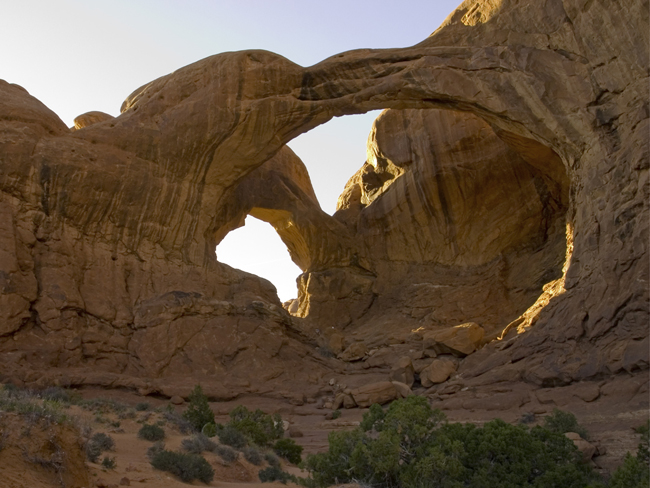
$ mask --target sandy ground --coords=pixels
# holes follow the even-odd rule
[[[171,405],[168,399],[142,397],[132,392],[119,390],[84,389],[77,392],[85,399],[104,399],[116,401],[128,407],[120,412],[109,408],[89,410],[73,405],[64,411],[75,419],[75,423],[81,431],[91,429],[93,433],[104,432],[115,440],[115,450],[100,455],[99,462],[106,456],[115,459],[115,469],[105,469],[101,464],[88,462],[82,455],[80,464],[88,467],[90,482],[66,483],[67,487],[78,488],[134,486],[145,488],[167,488],[189,486],[170,474],[153,469],[146,453],[153,443],[138,438],[137,433],[143,423],[161,423],[166,435],[165,444],[168,450],[180,450],[182,440],[190,436],[181,433],[176,425],[164,419],[163,409],[173,408],[180,415],[188,405]],[[627,451],[635,452],[638,440],[631,428],[642,424],[648,417],[647,392],[627,400],[624,406],[615,399],[590,403],[585,410],[585,404],[568,405],[562,408],[577,413],[579,421],[590,432],[592,441],[606,447],[607,454],[594,459],[596,467],[604,471],[611,471],[619,464]],[[358,425],[366,409],[343,410],[340,418],[326,421],[325,416],[330,410],[316,408],[316,404],[293,405],[285,401],[251,396],[228,402],[210,403],[218,423],[228,422],[228,414],[235,406],[243,404],[250,409],[260,408],[267,413],[279,413],[296,435],[293,439],[304,448],[303,455],[327,450],[327,436],[332,430],[351,429]],[[255,466],[247,462],[241,453],[236,461],[227,463],[214,453],[206,452],[204,456],[215,471],[214,480],[207,486],[239,488],[294,486],[298,485],[275,483],[260,483],[257,471],[267,466]],[[62,486],[57,480],[44,474],[43,470],[27,473],[19,451],[15,448],[11,460],[6,449],[0,451],[0,488],[40,488]],[[512,408],[497,412],[491,411],[445,410],[449,420],[481,424],[497,417],[514,424],[522,415],[522,409]],[[296,475],[307,475],[297,467],[283,464],[283,470]],[[136,411],[135,405],[144,401],[151,406],[148,411]],[[42,439],[55,435],[43,429]],[[190,486],[206,486],[196,480]],[[542,419],[542,414],[536,418],[539,423]]]

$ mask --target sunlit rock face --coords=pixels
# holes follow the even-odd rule
[[[70,130],[48,109],[16,85],[0,82],[0,354],[5,376],[25,381],[127,386],[170,393],[190,387],[184,377],[202,378],[215,397],[280,389],[283,384],[314,384],[336,363],[322,360],[294,328],[309,332],[300,322],[347,328],[368,339],[401,340],[391,333],[415,325],[427,328],[475,322],[490,336],[525,312],[543,292],[544,284],[562,276],[568,221],[573,249],[562,286],[551,285],[537,304],[535,325],[504,348],[486,347],[459,366],[464,377],[487,374],[550,386],[624,371],[635,372],[648,367],[648,18],[644,1],[588,2],[577,0],[537,2],[467,0],[430,37],[412,48],[351,51],[305,69],[265,50],[227,53],[209,57],[141,87],[125,101],[122,115]],[[294,157],[282,147],[292,138],[334,117],[380,108],[391,109],[377,120],[370,142],[368,163],[349,181],[335,217],[323,216]],[[217,242],[248,212],[274,224],[303,270],[297,322],[282,309],[270,283],[218,263],[214,251]],[[256,193],[255,168],[286,184],[278,193]]]

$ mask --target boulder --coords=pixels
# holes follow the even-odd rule
[[[392,381],[392,383],[396,389],[398,393],[401,398],[405,398],[413,394],[413,393],[409,385],[398,381]]]
[[[392,382],[387,381],[369,384],[353,390],[350,392],[357,406],[364,408],[376,403],[382,405],[390,402],[400,397],[401,396],[398,390]]]
[[[457,369],[455,364],[453,361],[445,359],[434,359],[431,364],[420,372],[420,379],[422,386],[429,387],[435,384],[442,383],[448,379]]]
[[[597,452],[597,448],[592,444],[586,440],[581,437],[578,433],[568,432],[564,435],[571,440],[577,448],[582,454],[585,461],[591,460]]]
[[[449,353],[463,357],[472,353],[478,348],[483,339],[485,331],[482,327],[475,323],[470,322],[446,329],[429,332],[424,335],[423,344],[425,349],[432,349],[438,354]]]
[[[413,363],[409,356],[404,356],[399,359],[392,368],[390,374],[390,380],[395,382],[399,382],[407,385],[410,387],[414,384],[414,372],[415,374]]]
[[[367,346],[362,342],[355,342],[349,346],[338,356],[340,360],[349,361],[356,361],[362,359],[366,355],[367,351]]]
[[[415,373],[419,374],[432,363],[432,358],[422,358],[424,359],[413,360],[413,365]]]
[[[353,396],[349,393],[342,392],[336,395],[335,399],[332,405],[332,410],[338,410],[343,407],[347,409],[356,407],[357,405]]]
[[[176,395],[174,396],[172,396],[170,400],[170,403],[174,405],[181,405],[184,403],[184,399],[180,396]]]

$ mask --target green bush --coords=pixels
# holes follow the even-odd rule
[[[205,483],[211,482],[214,477],[214,470],[204,458],[197,454],[181,453],[163,450],[154,455],[151,461],[152,466],[156,469],[168,472],[176,476],[185,482],[190,482],[196,479]]]
[[[194,389],[188,397],[189,403],[188,407],[183,414],[183,416],[193,427],[197,432],[201,432],[203,428],[206,424],[215,422],[214,415],[209,405],[207,396],[204,394],[200,385],[196,385]]]
[[[206,423],[203,427],[201,431],[202,434],[207,437],[211,438],[216,436],[219,430],[216,424],[214,423]]]
[[[221,443],[232,447],[236,449],[240,449],[244,448],[247,444],[246,437],[237,429],[230,425],[226,425],[225,427],[218,432],[218,436]]]
[[[637,455],[633,456],[628,452],[625,457],[623,465],[621,466],[613,473],[608,485],[609,488],[646,488],[650,486],[650,465],[649,446],[650,420],[645,425],[635,429],[637,433],[641,434],[641,441],[638,446]]]
[[[230,412],[230,420],[227,426],[231,426],[240,432],[251,442],[261,447],[265,447],[270,446],[272,442],[283,437],[284,431],[281,417],[277,414],[273,415],[268,415],[258,409],[253,412],[242,406],[238,406]]]
[[[146,411],[150,409],[150,404],[146,402],[141,402],[136,404],[135,409],[137,411]]]
[[[544,428],[557,433],[563,434],[569,432],[577,433],[584,439],[588,439],[589,436],[585,428],[579,425],[575,416],[569,412],[565,412],[555,408],[551,414],[544,418]]]
[[[280,467],[276,466],[270,466],[260,471],[259,470],[258,474],[260,481],[264,482],[268,482],[279,481],[285,483],[293,478],[289,474],[283,471]]]
[[[145,440],[154,442],[155,441],[162,441],[165,437],[165,433],[163,429],[159,426],[155,425],[144,424],[138,432],[138,437]]]
[[[647,420],[645,425],[643,425],[635,429],[636,432],[641,435],[641,440],[638,446],[637,456],[641,462],[645,463],[646,465],[650,464],[650,420]]]
[[[308,456],[305,464],[312,477],[305,482],[314,486],[328,486],[335,483],[360,482],[372,487],[424,488],[434,486],[438,488],[477,487],[486,488],[517,487],[553,487],[584,488],[596,479],[591,467],[584,462],[573,443],[562,434],[540,427],[513,426],[497,419],[480,427],[470,424],[447,423],[442,412],[432,409],[424,397],[412,396],[392,403],[385,412],[379,405],[373,405],[358,429],[329,433],[329,450],[325,453]]]
[[[115,469],[117,464],[114,457],[113,458],[109,457],[104,457],[101,464],[105,469],[109,469],[111,470]]]
[[[296,444],[293,439],[284,438],[276,441],[273,447],[274,452],[280,457],[285,459],[291,463],[296,465],[300,463],[302,459],[301,455],[303,450],[302,446]]]

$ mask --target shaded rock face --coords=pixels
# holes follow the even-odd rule
[[[485,122],[466,112],[430,110],[388,110],[376,120],[368,144],[368,162],[352,177],[339,201],[339,209],[333,218],[343,223],[354,238],[356,266],[354,280],[341,276],[341,267],[348,266],[347,273],[355,270],[354,264],[343,261],[334,270],[326,263],[317,263],[301,280],[301,313],[321,323],[341,327],[355,321],[356,327],[390,316],[393,327],[384,327],[384,332],[406,333],[419,326],[453,326],[469,320],[478,322],[489,331],[504,327],[535,301],[545,283],[560,277],[566,251],[566,214],[569,184],[561,162],[553,152],[541,147],[536,154],[546,158],[547,171],[540,171],[499,138]],[[349,311],[346,315],[331,307],[333,301],[347,303]],[[337,232],[328,241],[336,241]],[[529,145],[542,146],[529,140]]]
[[[338,363],[321,359],[295,329],[309,330],[282,310],[271,284],[217,262],[214,252],[217,243],[249,213],[273,223],[302,270],[298,314],[307,324],[355,330],[358,338],[389,342],[414,326],[432,328],[475,322],[490,336],[518,318],[541,295],[544,284],[563,276],[567,222],[573,251],[562,283],[536,314],[535,326],[503,347],[489,346],[465,360],[458,372],[468,378],[507,371],[508,377],[546,386],[648,368],[648,16],[645,2],[632,0],[610,4],[577,0],[534,2],[466,0],[428,40],[407,49],[351,51],[305,69],[267,51],[227,53],[204,59],[141,87],[126,100],[119,118],[88,118],[72,132],[49,110],[19,87],[0,81],[0,353],[4,375],[28,381],[114,385],[183,395],[187,374],[212,381],[213,397],[245,391],[264,392],[283,382],[309,384]],[[377,121],[370,139],[368,161],[346,186],[336,216],[326,216],[318,206],[304,169],[284,143],[336,116],[389,108]]]

